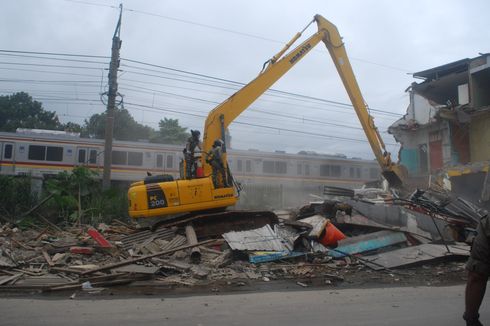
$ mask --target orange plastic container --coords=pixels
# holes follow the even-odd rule
[[[339,241],[346,238],[346,236],[337,228],[330,222],[328,222],[325,228],[325,232],[321,233],[324,235],[320,238],[320,243],[326,246],[337,246],[338,241]]]

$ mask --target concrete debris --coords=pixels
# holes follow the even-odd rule
[[[415,192],[408,200],[393,199],[378,189],[352,192],[330,187],[325,190],[329,195],[336,194],[335,198],[302,207],[299,212],[289,211],[275,212],[280,218],[270,218],[268,224],[261,213],[258,223],[232,218],[232,224],[226,224],[226,219],[232,215],[217,213],[218,218],[209,230],[203,220],[190,219],[182,223],[176,223],[150,229],[138,230],[125,223],[100,224],[96,229],[89,226],[33,228],[23,229],[8,224],[0,225],[0,291],[18,291],[41,292],[66,291],[74,298],[84,293],[97,293],[108,287],[122,287],[132,283],[137,287],[143,286],[151,290],[190,287],[219,292],[228,287],[269,287],[277,281],[291,282],[302,287],[337,286],[342,283],[361,284],[371,281],[386,284],[420,284],[441,284],[444,280],[461,281],[465,277],[463,261],[454,261],[468,256],[469,245],[456,241],[466,240],[467,232],[483,214],[477,207],[459,198],[449,199],[440,194],[431,192]],[[340,235],[334,242],[327,242],[331,237]],[[432,263],[433,268],[416,267]],[[221,234],[215,234],[220,230],[227,230]]]
[[[468,246],[446,246],[439,244],[423,244],[418,246],[414,246],[369,256],[364,256],[362,262],[362,263],[375,270],[387,269],[412,266],[417,265],[424,264],[430,261],[437,261],[455,259],[466,259],[469,255],[469,250]]]

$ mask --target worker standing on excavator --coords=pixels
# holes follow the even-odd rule
[[[212,177],[215,188],[223,187],[227,187],[229,186],[227,181],[225,168],[223,162],[223,141],[219,139],[214,141],[211,149],[207,154],[206,162],[211,165],[212,169]]]
[[[200,132],[197,130],[191,130],[191,136],[188,138],[184,152],[186,168],[185,171],[185,179],[193,179],[197,177],[196,173],[197,171],[197,165],[196,154],[197,150],[201,152],[202,146],[200,140]]]

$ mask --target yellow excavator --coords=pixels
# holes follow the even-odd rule
[[[324,42],[332,58],[380,167],[383,175],[392,187],[399,188],[403,185],[404,174],[402,166],[393,163],[364,100],[352,69],[341,37],[335,25],[319,15],[315,15],[313,20],[300,32],[295,35],[279,52],[266,62],[263,69],[258,76],[210,112],[205,122],[204,129],[202,152],[206,154],[218,143],[222,144],[222,151],[221,160],[225,175],[217,176],[206,155],[201,156],[200,161],[204,174],[200,177],[175,180],[170,176],[153,176],[132,184],[128,191],[129,207],[129,215],[133,218],[138,218],[162,216],[171,216],[191,212],[198,212],[225,208],[233,205],[237,202],[239,195],[239,187],[233,182],[226,158],[225,130],[232,122],[260,96],[313,49],[320,41]],[[319,30],[291,51],[285,54],[289,49],[301,36],[304,31],[315,21]]]

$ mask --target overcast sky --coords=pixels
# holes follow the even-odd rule
[[[412,73],[490,51],[490,38],[488,17],[490,2],[485,0],[461,1],[366,1],[288,0],[276,1],[254,0],[240,1],[206,0],[154,1],[132,0],[123,2],[121,64],[119,76],[120,93],[124,95],[125,106],[138,122],[157,128],[158,121],[164,117],[177,119],[185,127],[202,130],[206,113],[237,90],[237,85],[223,80],[247,83],[259,73],[263,63],[271,57],[318,13],[336,25],[343,38],[360,87],[385,141],[395,157],[397,149],[393,137],[386,133],[388,126],[404,114],[408,103],[407,87],[413,82]],[[54,55],[29,54],[24,52],[44,52],[59,54],[110,56],[111,41],[119,13],[117,1],[101,0],[76,1],[72,0],[3,0],[0,15],[0,49],[25,53],[0,52],[0,96],[26,90],[48,110],[56,110],[62,122],[72,121],[81,123],[92,114],[104,112],[105,106],[100,101],[100,93],[106,91],[108,59]],[[320,153],[342,153],[350,157],[373,158],[352,107],[332,103],[350,103],[328,53],[322,43],[316,49],[299,63],[272,88],[286,93],[268,92],[239,117],[231,127],[232,146],[239,149],[282,150],[293,153],[303,150],[313,150]],[[316,26],[312,25],[303,35],[307,37],[316,32]],[[160,66],[147,66],[126,59]]]

